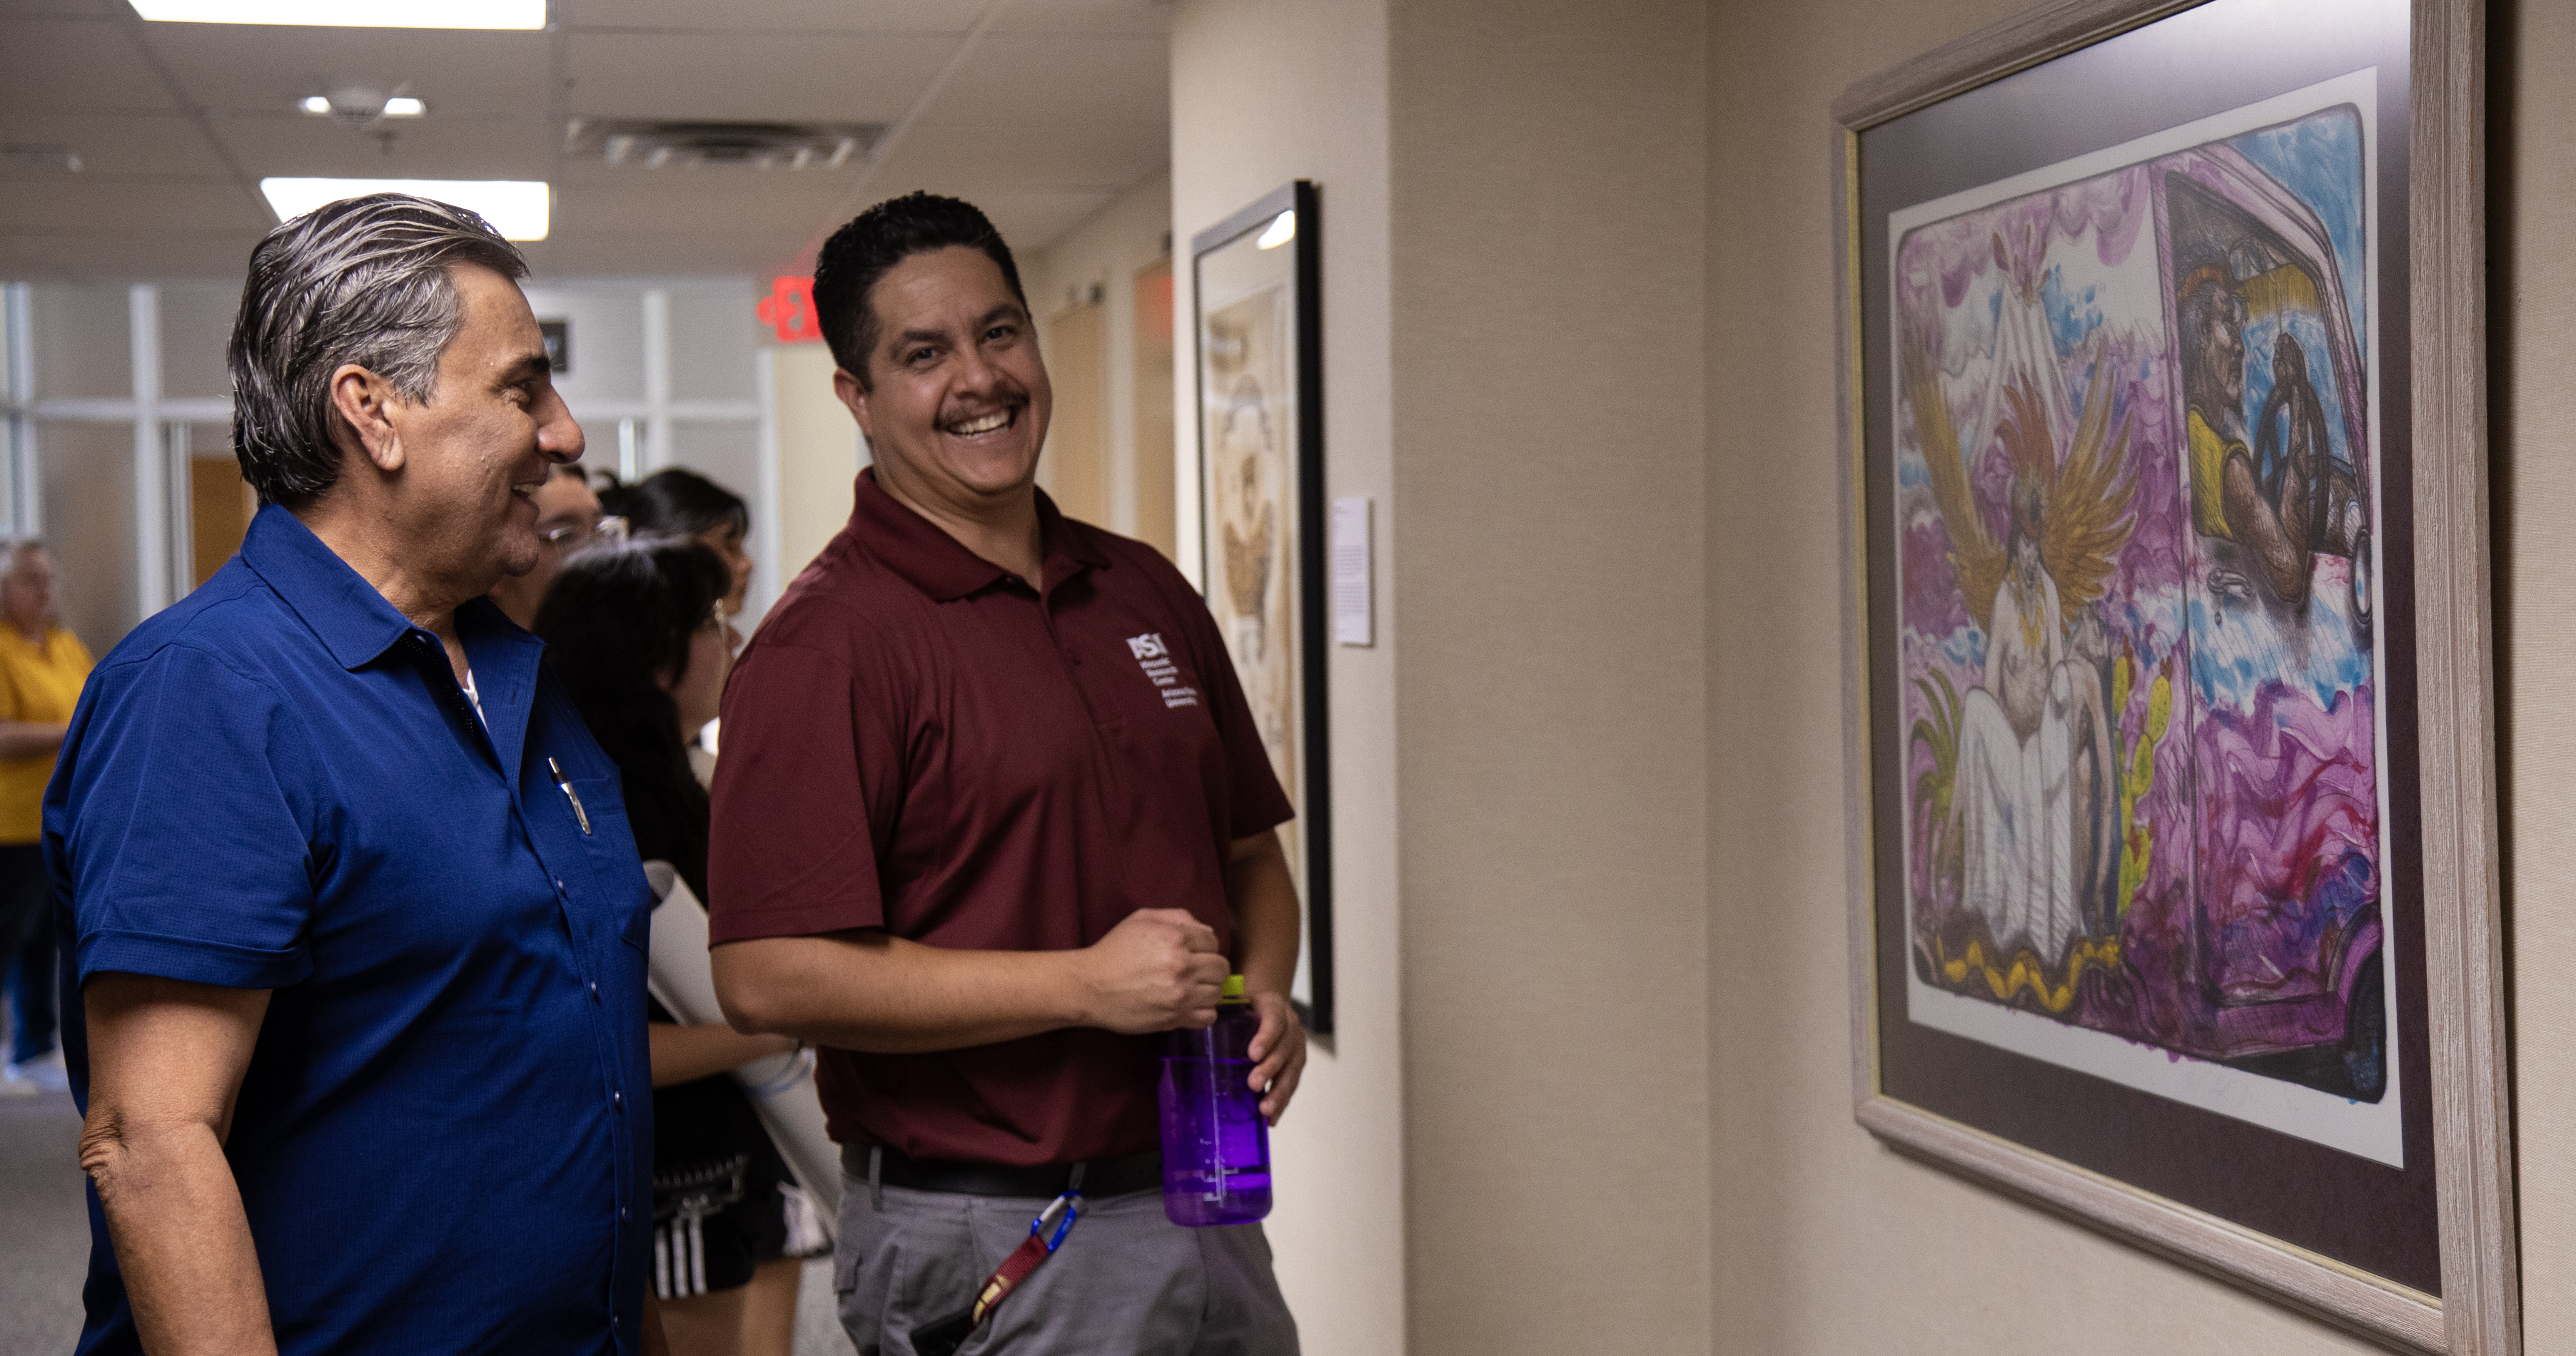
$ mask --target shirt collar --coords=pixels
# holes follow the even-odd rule
[[[292,513],[276,503],[263,504],[246,533],[241,558],[320,639],[336,661],[352,672],[372,662],[414,629],[411,622]]]
[[[854,493],[853,529],[869,553],[933,600],[943,602],[963,598],[1015,576],[998,565],[979,557],[933,522],[889,494],[877,482],[872,467],[861,470]],[[1036,491],[1043,547],[1042,576],[1048,593],[1083,568],[1107,568],[1110,562],[1085,533],[1073,531],[1049,497],[1043,490]]]
[[[337,662],[350,671],[366,666],[418,628],[292,513],[273,503],[262,506],[245,535],[241,557],[322,641]],[[461,639],[478,670],[508,664],[510,651],[542,643],[511,623],[488,598],[475,598],[459,606],[456,618]]]

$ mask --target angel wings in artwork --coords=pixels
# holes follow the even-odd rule
[[[1950,541],[1948,560],[1972,621],[1985,634],[1983,683],[1969,687],[1956,710],[1945,806],[1961,903],[1985,922],[1997,955],[2029,949],[2044,967],[2062,966],[2074,940],[2114,928],[2119,912],[2113,893],[2120,851],[2115,721],[2110,705],[2111,667],[2096,610],[2134,526],[2129,418],[2111,428],[2113,378],[2095,358],[2079,413],[2061,440],[2048,399],[2025,372],[2003,381],[1995,433],[2009,464],[2002,542],[1998,543],[1953,422],[1942,380],[1918,344],[1906,344],[1899,370],[1934,502]]]

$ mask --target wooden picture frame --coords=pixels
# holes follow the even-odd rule
[[[2256,11],[2238,0],[2059,0],[1852,85],[1833,106],[1842,429],[1848,883],[1856,1119],[1901,1150],[2406,1351],[2497,1356],[2520,1350],[2498,864],[2485,447],[2484,15],[2482,0],[2310,1]],[[2156,1052],[2175,1068],[2283,1082],[2292,1064],[2316,1086],[2283,1084],[2295,1106],[2369,1125],[2397,1164],[2312,1139],[2306,1123],[2252,1124],[2182,1095],[2162,1096],[2074,1056],[1965,1035],[1923,1021],[1969,1012],[1976,1031],[2073,1032],[2103,1013],[2153,1013],[2095,1003],[2150,950],[2108,950],[2088,981],[2075,963],[2088,931],[2117,942],[2153,886],[2124,836],[2143,824],[2116,785],[2135,763],[2137,688],[2117,681],[2130,651],[2093,663],[2109,693],[2085,723],[2084,701],[2044,700],[2074,741],[2059,780],[2020,782],[1992,752],[2020,731],[2011,714],[1984,720],[1977,735],[1933,721],[1928,744],[1908,743],[1908,701],[1949,705],[1941,664],[1973,678],[1969,650],[1919,661],[1920,629],[1899,580],[1967,581],[1943,602],[1992,586],[1991,613],[2088,623],[2054,589],[2047,523],[2062,520],[2059,473],[2089,438],[2104,459],[2135,456],[2123,544],[2160,531],[2178,543],[2175,597],[2208,605],[2166,641],[2228,618],[2323,617],[2368,650],[2357,682],[2385,723],[2356,757],[2376,780],[2378,818],[2367,815],[2366,912],[2376,954],[2279,979],[2317,1012],[2336,1010],[2346,1033],[2342,1085],[2322,1057],[2326,1048]],[[2100,316],[2064,318],[2080,308],[2035,299],[2045,283],[2032,263],[2018,349],[2089,403],[2104,371],[2136,383],[2104,396],[2135,411],[2166,411],[2168,424],[2121,442],[2143,425],[2019,405],[2028,427],[2073,429],[2028,481],[1999,423],[1968,425],[1961,465],[1974,468],[1945,488],[1902,474],[1958,445],[1950,370],[1920,356],[1986,265],[1963,249],[1936,284],[1898,255],[1932,228],[1970,237],[2015,206],[2081,184],[2136,175],[2137,205],[2154,204],[2146,234],[2160,284],[2102,300],[2137,315],[2149,356],[2132,369],[2111,337],[2068,339]],[[2320,546],[2332,534],[2302,526],[2298,572],[2278,590],[2226,567],[2259,557],[2265,512],[2221,487],[2248,449],[2202,411],[2226,406],[2228,393],[2252,388],[2214,357],[2269,313],[2276,343],[2321,315],[2367,339],[2329,340],[2333,362],[2286,366],[2278,347],[2262,379],[2290,393],[2262,404],[2267,428],[2300,384],[2332,385],[2343,404],[2301,469],[2247,480],[2272,504],[2324,504],[2340,484],[2345,521],[2364,527]],[[2368,187],[2345,204],[2375,242],[2365,266],[2338,269],[2333,261],[2356,228],[2325,230],[2327,215],[2278,176],[2236,171],[2251,188],[2231,207],[2222,194],[2194,195],[2251,155],[2256,135],[2306,135],[2331,106],[2356,129],[2360,180]],[[2175,990],[2236,1020],[2255,1002],[2218,972],[2252,934],[2209,931],[2216,910],[2239,907],[2233,896],[2211,903],[2194,893],[2229,869],[2199,827],[2167,896],[2195,931],[2168,943],[2194,969]],[[2205,768],[2199,732],[2172,755],[2140,735],[2149,772],[2175,771],[2189,825],[2209,825],[2232,792]],[[2020,885],[1988,815],[1972,835],[1954,797],[2022,810],[2048,863]],[[2039,619],[1999,660],[2078,680],[2050,691],[2083,693],[2088,672]],[[2047,961],[2004,986],[1989,982],[2007,933],[2065,940],[2051,989]],[[1958,372],[1981,363],[1992,388],[2005,387],[2004,293],[1989,324],[1971,315]],[[2354,1063],[2355,1033],[2369,1031],[2362,988],[2373,968],[2385,977],[2378,1064]],[[1952,994],[1945,926],[1992,944]],[[2196,702],[2202,670],[2181,653],[2170,711]],[[2322,250],[2275,248],[2293,231],[2280,222],[2314,222]],[[2377,1068],[2379,1101],[2315,1092],[2365,1086],[2355,1069]],[[2171,718],[2197,732],[2226,729],[2230,710]],[[2315,1194],[2302,1202],[2268,1198],[2272,1173]],[[2310,22],[2297,39],[2253,30],[2289,17]],[[2010,273],[2015,250],[1994,231],[1994,267]],[[2248,435],[2255,450],[2297,444],[2300,435]],[[2343,916],[2333,933],[2356,949],[2360,914]],[[2336,286],[2290,295],[2288,273]],[[1950,553],[1907,553],[1917,530]],[[2094,901],[2047,913],[2098,879]],[[1962,607],[1958,633],[1979,634],[1973,601]],[[2112,226],[2085,226],[2107,261]],[[2037,258],[2045,263],[2055,227],[2037,226]],[[2030,584],[1979,585],[2002,567]],[[2381,43],[2372,59],[2349,58],[2355,44]],[[2243,52],[2260,60],[2212,61],[2206,54]],[[2343,967],[2344,987],[2329,992],[2328,969]],[[2133,1132],[2123,1117],[2144,1115],[2151,1130]]]
[[[1303,905],[1304,934],[1291,997],[1310,1032],[1334,1031],[1328,674],[1329,610],[1323,437],[1320,236],[1317,188],[1308,180],[1283,185],[1191,239],[1197,365],[1198,485],[1204,587],[1276,771],[1297,815],[1280,830]]]

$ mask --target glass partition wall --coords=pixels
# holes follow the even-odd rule
[[[229,384],[223,356],[239,292],[223,283],[0,283],[0,534],[45,538],[61,569],[61,618],[101,655],[140,620],[194,589],[235,553],[255,506],[231,451]],[[755,503],[753,548],[762,565],[750,599],[755,617],[780,584],[772,539],[775,470],[765,401],[756,383],[751,289],[746,279],[530,286],[531,305],[574,335],[559,385],[592,440],[583,464],[633,479],[666,466],[688,466]]]

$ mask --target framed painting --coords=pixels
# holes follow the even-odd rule
[[[1196,307],[1199,479],[1204,586],[1274,769],[1297,814],[1280,830],[1302,899],[1305,933],[1291,996],[1312,1032],[1333,1031],[1330,823],[1326,685],[1328,598],[1322,415],[1318,196],[1314,184],[1301,180],[1281,187],[1192,239]]]
[[[1854,1031],[1857,1119],[1889,1142],[2401,1348],[2481,1355],[2519,1350],[2497,890],[2483,449],[2482,16],[2479,0],[2064,0],[1855,85],[1835,106],[1841,196]]]

